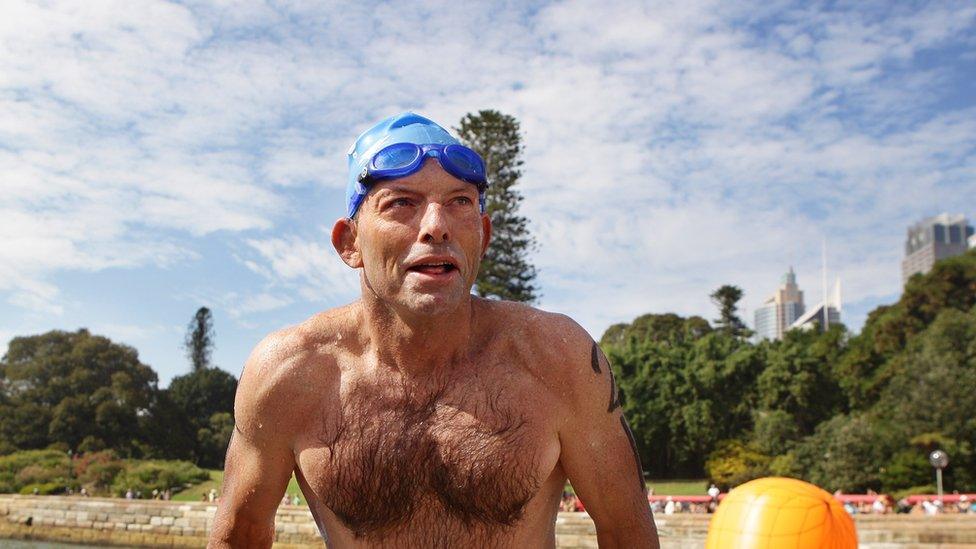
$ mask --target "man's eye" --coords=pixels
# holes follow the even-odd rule
[[[395,198],[397,199],[393,199],[390,203],[391,206],[395,206],[399,207],[404,206],[409,206],[411,201],[407,198]]]
[[[458,204],[465,205],[469,205],[473,203],[473,202],[470,198],[461,196],[463,197],[458,197],[456,200]]]

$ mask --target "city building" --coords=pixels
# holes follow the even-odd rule
[[[791,266],[790,270],[782,277],[782,286],[757,309],[754,314],[755,330],[757,339],[780,339],[793,323],[804,314],[803,292],[799,290],[796,281],[796,276]]]
[[[825,296],[825,300],[812,307],[790,325],[789,329],[810,329],[817,328],[823,330],[828,329],[830,325],[839,324],[841,320],[842,301],[840,280],[837,278],[833,291],[829,297]]]
[[[964,253],[974,242],[974,228],[967,223],[964,215],[943,213],[936,216],[925,219],[908,228],[908,233],[905,246],[905,257],[902,263],[902,276],[904,284],[913,275],[919,273],[927,273],[937,261]]]

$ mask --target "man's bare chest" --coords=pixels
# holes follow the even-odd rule
[[[503,530],[517,523],[529,502],[558,461],[558,444],[538,392],[532,397],[533,387],[515,378],[487,382],[482,378],[451,379],[433,388],[380,387],[368,384],[345,386],[339,404],[331,407],[298,455],[302,474],[321,502],[358,538],[386,538],[400,530]]]

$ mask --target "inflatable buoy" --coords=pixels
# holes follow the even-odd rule
[[[748,548],[778,549],[815,548],[845,549],[857,547],[857,536],[852,518],[832,495],[816,486],[796,479],[771,477],[754,480],[736,487],[722,501],[711,519],[705,549]]]

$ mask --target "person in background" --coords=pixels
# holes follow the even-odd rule
[[[956,507],[959,513],[967,513],[970,508],[970,504],[968,496],[965,494],[959,496],[959,499],[956,505]]]
[[[877,496],[872,504],[872,513],[877,514],[886,514],[888,511],[888,504],[884,496]]]

